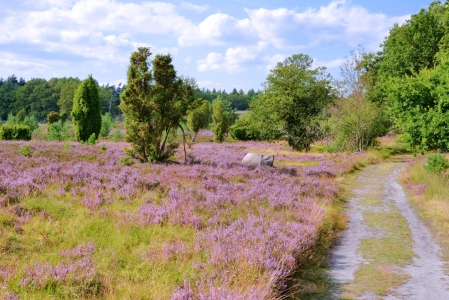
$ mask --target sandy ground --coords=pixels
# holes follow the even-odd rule
[[[407,221],[414,241],[413,250],[417,257],[413,259],[413,264],[401,268],[401,271],[410,275],[409,280],[385,296],[364,293],[360,299],[449,299],[449,278],[443,271],[443,262],[441,258],[439,245],[434,242],[428,229],[418,217],[406,200],[406,195],[402,187],[397,182],[397,178],[404,167],[404,163],[384,163],[366,168],[357,178],[353,196],[348,202],[348,227],[342,234],[341,238],[335,247],[330,259],[330,275],[334,283],[333,298],[338,298],[341,292],[340,287],[354,279],[354,273],[362,263],[366,263],[358,250],[361,239],[374,237],[373,231],[363,223],[363,216],[365,211],[374,210],[379,211],[379,207],[369,205],[360,200],[376,195],[381,198],[382,208],[394,204]]]

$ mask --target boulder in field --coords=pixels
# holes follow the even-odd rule
[[[258,165],[265,166],[271,166],[272,168],[274,161],[274,155],[270,154],[253,153],[249,153],[242,159],[242,163]]]

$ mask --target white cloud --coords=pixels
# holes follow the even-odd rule
[[[37,3],[42,6],[49,6],[42,10],[20,11],[13,12],[9,11],[7,17],[0,21],[0,31],[7,34],[0,35],[0,44],[19,43],[25,43],[40,47],[49,52],[63,52],[87,58],[99,59],[111,63],[122,63],[127,60],[129,53],[139,45],[149,45],[139,41],[136,35],[165,34],[171,34],[178,36],[192,25],[191,21],[178,14],[175,6],[169,3],[155,2],[144,2],[140,4],[118,2],[114,0],[98,0],[94,1],[82,0],[77,2],[66,0],[57,5],[58,1],[50,0],[41,0]],[[177,51],[176,46],[169,49],[172,54]]]
[[[201,72],[208,71],[219,70],[223,70],[231,74],[237,72],[242,71],[246,69],[245,65],[250,62],[257,58],[259,54],[265,47],[265,43],[259,43],[259,45],[250,47],[242,47],[228,48],[224,56],[219,53],[213,52],[209,53],[206,58],[201,60],[197,61],[197,70]]]
[[[245,9],[248,18],[239,19],[229,15],[220,13],[211,15],[195,26],[191,26],[180,35],[178,41],[181,46],[208,45],[243,45],[250,45],[262,41],[279,49],[297,49],[314,46],[331,41],[341,41],[353,47],[361,43],[369,43],[367,46],[368,50],[376,50],[390,29],[396,23],[402,23],[410,16],[391,17],[384,14],[371,13],[363,7],[352,5],[346,0],[330,2],[327,6],[322,6],[318,9],[311,9],[301,12],[284,8],[274,9]]]
[[[244,19],[240,20],[231,16],[226,14],[218,13],[210,16],[196,26],[187,28],[181,35],[178,40],[178,41],[181,46],[205,45],[223,45],[227,43],[251,36],[252,28],[248,19]]]
[[[277,55],[269,56],[265,56],[263,59],[263,60],[266,64],[266,70],[272,70],[277,64],[277,63],[281,62],[285,60],[286,56],[282,54],[275,54]]]
[[[189,2],[182,1],[184,2],[181,2],[180,6],[182,9],[191,10],[198,12],[203,12],[207,10],[208,9],[208,5],[195,5]]]
[[[314,59],[313,64],[313,68],[322,67],[324,66],[325,67],[328,69],[339,68],[345,60],[346,59],[338,58],[327,62]]]

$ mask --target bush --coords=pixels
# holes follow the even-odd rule
[[[27,157],[31,157],[32,155],[32,153],[31,148],[29,144],[25,144],[20,150],[19,148],[19,153],[24,156]]]
[[[94,145],[96,142],[96,137],[95,133],[92,133],[89,137],[87,141],[87,144],[90,145]]]
[[[103,117],[102,115],[102,120],[100,132],[100,136],[106,138],[109,136],[109,133],[113,123],[112,119],[109,113],[106,113]]]
[[[60,120],[60,116],[58,112],[52,111],[47,114],[47,123],[50,124],[58,122]]]
[[[0,139],[3,140],[31,140],[31,131],[30,126],[24,125],[11,125],[5,124],[0,127]]]
[[[117,129],[113,132],[112,139],[113,141],[117,142],[121,140],[123,138],[121,133],[120,130],[121,129]]]
[[[426,165],[424,165],[424,169],[430,173],[439,174],[443,172],[449,168],[449,160],[443,155],[439,153],[435,154],[433,154],[428,156]]]
[[[47,130],[47,139],[49,140],[60,141],[64,141],[68,139],[68,124],[66,123],[62,123],[62,120],[58,122],[49,124]]]
[[[33,132],[37,129],[39,128],[38,122],[36,120],[34,116],[35,115],[31,115],[24,118],[22,122],[22,125],[26,125],[30,127],[31,132]]]

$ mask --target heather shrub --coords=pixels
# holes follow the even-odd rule
[[[0,127],[0,140],[31,140],[31,130],[29,126],[25,125],[13,125],[5,124]]]
[[[423,166],[425,170],[430,173],[439,174],[445,171],[449,168],[449,160],[443,155],[439,153],[435,153],[437,154],[432,154],[428,156],[427,160],[427,164]]]

